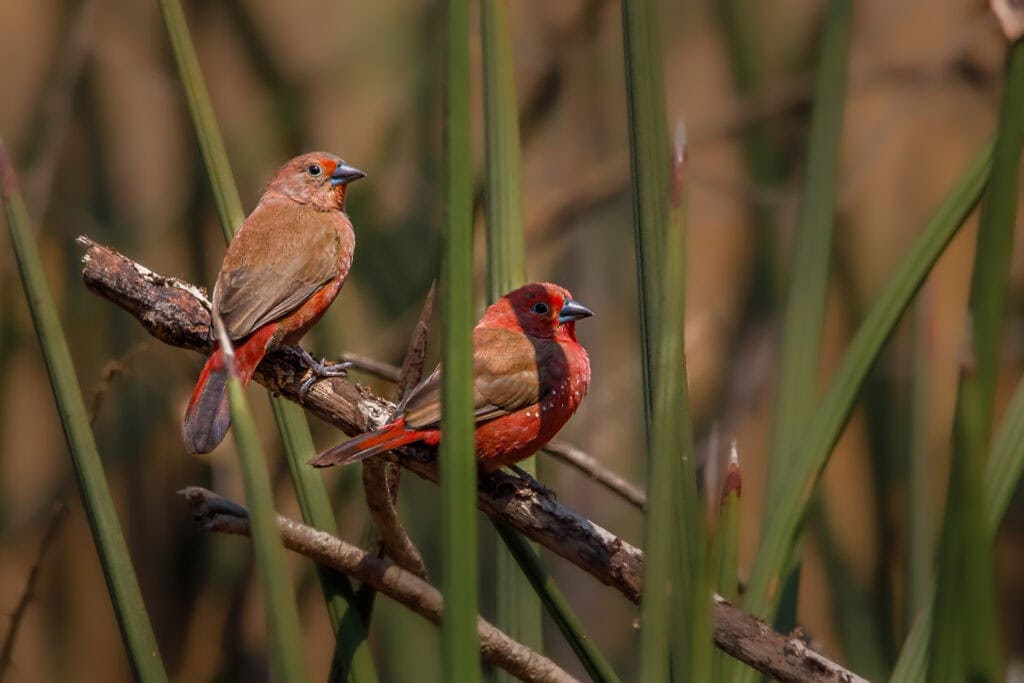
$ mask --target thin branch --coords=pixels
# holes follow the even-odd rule
[[[278,515],[277,523],[285,547],[344,574],[364,582],[435,624],[439,624],[443,614],[443,598],[438,590],[414,574],[326,533]],[[569,682],[576,680],[555,663],[514,640],[482,618],[478,618],[477,625],[481,655],[484,661],[507,671],[524,681]],[[200,487],[188,487],[180,492],[189,502],[194,518],[203,530],[249,536],[249,516],[244,507]]]
[[[401,372],[399,368],[391,364],[359,354],[346,352],[339,357],[339,361],[345,363],[350,363],[353,367],[363,371],[386,381],[395,383],[399,381],[401,377]]]
[[[10,624],[0,654],[0,682],[9,670],[13,659],[14,646],[19,630],[32,599],[35,595],[36,586],[46,554],[51,546],[61,523],[67,511],[67,507],[63,502],[54,507],[47,526],[42,538],[37,556],[30,570],[24,589],[16,607],[10,618]]]
[[[640,602],[644,552],[515,477],[498,473],[483,479],[478,494],[478,508],[493,518],[506,522],[529,538],[571,562],[634,602]],[[88,288],[134,315],[152,335],[171,345],[209,353],[210,307],[198,289],[178,279],[160,276],[110,249],[80,237],[79,243],[88,248],[84,258],[83,278]],[[307,369],[298,354],[288,348],[272,353],[258,368],[254,379],[268,388],[304,406],[310,412],[347,433],[357,434],[383,425],[392,416],[395,405],[345,378],[334,378],[317,383],[304,396],[299,393]],[[811,652],[803,643],[798,646],[752,616],[719,600],[715,606],[715,642],[721,649],[768,676],[783,681],[861,681],[855,675]],[[438,482],[437,454],[425,448],[406,448],[387,457],[426,480]]]
[[[407,396],[412,389],[419,384],[423,377],[425,360],[431,324],[433,315],[436,284],[436,279],[431,285],[424,300],[420,315],[415,326],[400,370],[398,382],[395,392],[395,399],[398,403]]]
[[[94,426],[98,417],[103,404],[115,381],[128,371],[128,363],[132,357],[146,349],[146,343],[138,343],[133,345],[123,354],[118,358],[108,360],[102,368],[99,379],[92,389],[89,402],[89,412],[90,424]]]
[[[584,451],[570,444],[557,440],[551,440],[543,449],[553,458],[571,466],[619,496],[640,510],[644,510],[646,505],[646,496],[644,491],[602,464],[595,458]]]
[[[420,553],[402,526],[398,514],[396,504],[401,469],[397,465],[375,457],[364,461],[362,471],[365,498],[378,534],[381,550],[398,565],[422,578],[427,578],[426,566]],[[412,334],[397,383],[395,399],[400,402],[411,389],[418,384],[422,376],[432,314],[435,288],[432,284],[426,296],[420,316]]]

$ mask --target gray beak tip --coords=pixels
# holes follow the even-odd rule
[[[331,185],[336,187],[350,183],[360,179],[366,177],[366,173],[343,162],[338,164],[331,175]]]
[[[593,312],[585,306],[572,299],[565,301],[559,313],[559,322],[562,323],[579,320],[580,319],[594,316]]]

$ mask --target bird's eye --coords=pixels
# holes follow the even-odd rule
[[[546,315],[549,311],[549,307],[546,303],[538,302],[533,305],[531,310],[535,313],[539,315]]]
[[[311,164],[307,167],[307,171],[309,175],[315,177],[319,176],[323,172],[320,166],[316,164]]]

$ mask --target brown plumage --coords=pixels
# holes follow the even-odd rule
[[[236,349],[238,368],[243,382],[248,382],[264,354],[281,346],[295,344],[319,320],[339,292],[350,270],[355,244],[354,230],[344,211],[347,184],[366,175],[331,154],[316,152],[299,156],[284,164],[267,186],[259,202],[228,247],[213,293],[213,310],[220,315]],[[220,349],[215,349],[204,367],[187,408],[183,428],[186,449],[192,453],[207,453],[221,442],[230,424],[225,387],[226,378]]]

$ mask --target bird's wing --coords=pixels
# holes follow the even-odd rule
[[[326,283],[340,275],[341,263],[350,260],[352,247],[351,229],[344,214],[323,212],[296,204],[265,203],[259,206],[249,217],[230,245],[214,290],[214,306],[223,319],[229,335],[233,339],[243,338],[265,324],[281,318],[298,307]]]
[[[537,403],[548,388],[538,372],[538,363],[543,368],[545,355],[551,352],[553,344],[534,340],[519,332],[501,329],[476,329],[474,333],[474,419],[478,424]],[[415,389],[404,403],[402,412],[407,429],[426,429],[439,427],[441,415],[440,367]]]

